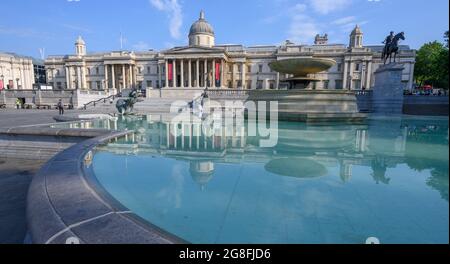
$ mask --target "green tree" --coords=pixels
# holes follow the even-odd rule
[[[444,38],[446,43],[445,45],[436,41],[425,44],[417,51],[415,70],[414,74],[416,82],[421,86],[424,84],[429,84],[435,87],[443,88],[448,89],[449,85],[449,79],[448,62],[449,58],[448,39],[448,31],[444,33]]]

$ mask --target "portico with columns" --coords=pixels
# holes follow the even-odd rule
[[[228,59],[223,50],[216,50],[212,49],[204,50],[199,54],[199,48],[186,48],[188,49],[173,50],[165,53],[164,65],[167,70],[165,73],[165,79],[168,80],[165,84],[164,88],[218,88],[225,87],[226,82],[224,72]]]

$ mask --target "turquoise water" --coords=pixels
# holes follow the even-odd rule
[[[234,136],[212,136],[188,137],[197,126],[187,125],[183,133],[175,135],[168,133],[168,125],[157,118],[143,116],[117,120],[116,126],[120,129],[134,129],[138,131],[137,136],[99,147],[96,151],[92,165],[95,175],[104,188],[126,207],[153,224],[192,243],[364,243],[368,237],[377,237],[381,243],[449,243],[449,214],[448,193],[449,189],[448,118],[406,117],[399,119],[379,118],[368,120],[366,124],[356,125],[341,124],[311,125],[291,122],[279,124],[277,146],[269,148],[260,148],[259,137],[240,135],[232,129],[226,127]]]

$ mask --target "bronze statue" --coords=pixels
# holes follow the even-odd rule
[[[125,115],[123,114],[131,113],[133,110],[134,104],[139,100],[137,99],[138,95],[137,92],[134,88],[129,94],[128,99],[119,99],[116,104],[116,108],[120,114]]]
[[[392,54],[394,54],[394,63],[395,63],[399,48],[398,45],[400,39],[405,40],[404,32],[398,33],[398,34],[394,36],[394,32],[392,30],[390,34],[390,35],[386,37],[386,39],[382,42],[386,45],[385,46],[382,53],[382,58],[384,62],[385,65],[389,57],[389,63],[393,62],[392,61]]]

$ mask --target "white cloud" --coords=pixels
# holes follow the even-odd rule
[[[143,41],[140,41],[138,42],[132,46],[133,48],[133,50],[140,51],[145,51],[150,49],[150,48],[149,44]]]
[[[316,34],[320,33],[320,27],[310,16],[306,15],[307,6],[303,4],[297,4],[291,9],[290,16],[291,22],[288,31],[288,35],[290,40],[297,43],[302,43],[309,42],[313,40]]]
[[[170,22],[169,23],[169,28],[170,34],[173,38],[177,39],[181,38],[180,29],[183,23],[182,20],[183,19],[182,8],[181,6],[178,2],[178,0],[149,0],[152,6],[159,10],[164,12],[167,13]]]
[[[356,19],[356,17],[354,16],[347,16],[349,17],[345,17],[332,21],[331,24],[337,25],[341,25],[350,23],[355,21]]]
[[[352,1],[353,0],[309,0],[309,2],[313,9],[317,12],[321,14],[328,14],[334,11],[342,10],[343,9],[349,5]]]

